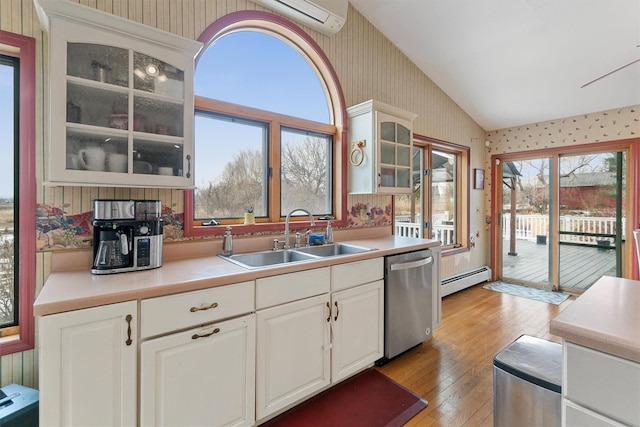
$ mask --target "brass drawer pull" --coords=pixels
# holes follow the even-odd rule
[[[195,307],[191,307],[189,311],[193,313],[199,311],[203,311],[211,309],[218,307],[218,303],[213,302],[210,306],[202,307],[203,308]]]
[[[202,335],[196,334],[192,335],[192,339],[194,340],[200,338],[205,338],[220,332],[220,330],[219,328],[215,328],[211,333]]]

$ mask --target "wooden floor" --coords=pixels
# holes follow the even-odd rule
[[[429,406],[405,425],[410,426],[493,426],[493,357],[522,334],[527,334],[559,342],[561,338],[549,334],[548,326],[551,319],[575,300],[572,296],[560,306],[548,304],[484,289],[481,284],[443,298],[442,308],[443,312],[442,326],[434,331],[432,339],[400,356],[378,370],[427,400]]]
[[[616,254],[614,250],[600,250],[596,247],[582,246],[560,245],[560,286],[568,290],[572,289],[584,291],[603,275],[616,276]],[[511,256],[507,254],[509,250],[509,242],[505,241],[503,247],[503,279],[543,284],[549,284],[549,246],[523,240],[517,240],[516,245],[517,256]]]

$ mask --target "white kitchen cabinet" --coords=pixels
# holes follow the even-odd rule
[[[609,425],[614,426],[623,425],[639,427],[640,421],[640,365],[636,362],[582,346],[563,340],[563,407],[562,412],[563,426],[593,425]]]
[[[384,280],[377,281],[338,292],[332,293],[332,334],[333,338],[332,357],[332,382],[338,382],[373,364],[377,360],[384,356]]]
[[[193,186],[193,89],[194,57],[203,45],[199,42],[187,39],[72,2],[53,0],[36,0],[37,11],[49,37],[48,153],[47,180],[50,185],[96,185],[187,188]]]
[[[245,316],[146,341],[141,344],[141,375],[140,384],[141,406],[140,425],[145,426],[253,426],[255,419],[255,313]]]
[[[140,424],[146,426],[203,425],[214,426],[252,426],[255,420],[255,344],[256,334],[255,305],[255,285],[252,280],[223,286],[142,300],[140,304],[141,321],[140,326],[142,343],[140,347]]]
[[[348,192],[354,194],[366,193],[403,194],[410,194],[413,190],[412,152],[413,148],[413,121],[418,115],[374,100],[370,100],[347,109],[349,124],[349,149]]]
[[[137,419],[136,405],[137,381],[137,303],[133,301],[39,317],[39,377],[40,399],[39,405],[41,426],[90,426],[94,425],[127,426],[136,425]]]
[[[256,374],[256,418],[260,420],[301,400],[322,389],[330,384],[330,320],[329,315],[330,299],[328,293],[257,311],[257,351]]]

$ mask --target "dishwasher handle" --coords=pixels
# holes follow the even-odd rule
[[[404,263],[392,264],[390,265],[390,269],[393,271],[399,270],[403,270],[420,267],[426,265],[433,263],[433,257],[429,255],[429,257],[421,259],[414,261]]]

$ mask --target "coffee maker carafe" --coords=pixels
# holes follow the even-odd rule
[[[161,211],[161,202],[153,200],[102,200],[96,199],[94,203],[93,238],[93,265],[91,270],[92,274],[107,274],[156,268],[162,266],[162,256],[163,234]]]

